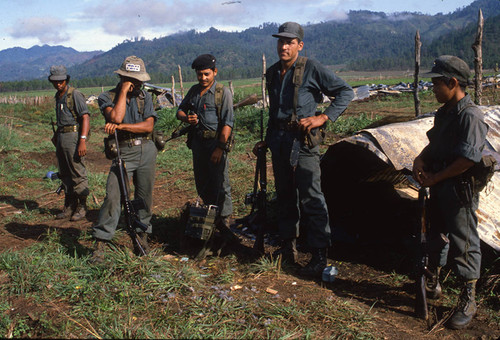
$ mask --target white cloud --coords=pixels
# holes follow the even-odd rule
[[[32,17],[18,20],[16,24],[7,29],[7,30],[11,37],[16,38],[36,38],[41,44],[56,44],[67,41],[69,40],[69,36],[65,33],[66,23],[58,18],[50,17]]]

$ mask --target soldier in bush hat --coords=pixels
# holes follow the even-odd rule
[[[199,84],[193,85],[180,105],[177,114],[177,119],[192,125],[193,127],[188,137],[190,141],[189,146],[192,150],[195,181],[198,194],[206,205],[217,205],[219,209],[219,216],[216,223],[226,238],[233,242],[237,240],[229,230],[232,211],[231,187],[229,182],[228,167],[228,153],[230,149],[230,139],[234,122],[232,94],[229,89],[216,81],[217,70],[216,65],[216,58],[209,54],[201,54],[191,64],[196,73]]]
[[[257,143],[254,149],[255,154],[258,148],[267,147],[271,150],[279,214],[278,228],[281,240],[281,246],[278,252],[282,254],[284,262],[295,264],[297,255],[296,240],[299,235],[299,221],[303,220],[307,230],[307,241],[312,253],[312,260],[299,272],[306,276],[320,277],[327,264],[327,249],[331,243],[329,219],[326,203],[321,189],[320,176],[320,158],[319,145],[322,140],[322,129],[328,120],[334,122],[342,114],[353,97],[353,90],[347,83],[338,77],[330,70],[315,60],[298,56],[304,45],[304,31],[301,25],[295,22],[285,22],[273,36],[277,38],[277,50],[279,61],[267,69],[266,76],[267,89],[269,97],[269,121],[265,141]],[[323,113],[316,114],[318,104],[323,100],[323,95],[335,98]]]
[[[141,240],[143,248],[148,251],[147,235],[151,233],[152,229],[150,221],[152,216],[152,197],[155,175],[155,168],[157,153],[157,149],[152,139],[152,134],[157,117],[153,104],[151,94],[142,89],[143,82],[150,80],[150,76],[146,71],[145,65],[142,59],[135,56],[129,56],[123,62],[119,69],[114,72],[120,76],[120,81],[115,88],[101,94],[98,99],[99,107],[106,120],[104,131],[111,135],[117,132],[121,156],[126,165],[128,177],[133,179],[135,198],[143,198],[147,207],[138,211],[140,221],[148,226],[148,231],[136,230]],[[106,245],[114,236],[120,218],[121,210],[120,186],[117,176],[117,169],[112,164],[107,182],[105,199],[101,207],[97,224],[93,226],[92,233],[96,242],[91,262],[102,262]]]
[[[431,230],[436,234],[442,233],[447,234],[450,242],[445,248],[430,254],[429,265],[435,276],[428,282],[429,296],[437,298],[441,295],[441,287],[439,281],[440,268],[445,265],[449,259],[456,274],[462,282],[462,289],[457,306],[446,325],[453,329],[461,329],[467,327],[476,313],[475,290],[476,282],[480,274],[481,255],[480,242],[477,230],[477,217],[475,213],[479,202],[479,192],[474,192],[472,180],[466,171],[481,160],[488,127],[483,118],[483,113],[473,102],[466,89],[469,82],[470,72],[468,65],[458,57],[444,54],[435,60],[431,71],[422,76],[431,77],[436,100],[443,105],[435,114],[434,126],[427,133],[429,143],[413,162],[413,176],[422,186],[430,188],[430,218]]]
[[[90,128],[90,124],[89,113],[84,95],[79,91],[68,85],[70,77],[67,73],[66,67],[62,65],[55,65],[50,67],[50,73],[48,79],[57,91],[55,95],[56,107],[57,130],[52,139],[53,144],[56,146],[56,155],[58,160],[59,176],[63,184],[65,195],[64,206],[62,212],[56,215],[56,219],[64,219],[68,218],[72,221],[78,221],[85,217],[87,208],[86,203],[89,193],[87,173],[84,161],[84,157],[87,151],[86,142]]]

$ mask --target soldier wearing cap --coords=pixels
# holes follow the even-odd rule
[[[157,153],[157,149],[152,139],[152,134],[157,117],[154,109],[151,95],[142,89],[143,83],[151,79],[146,70],[143,60],[135,56],[129,56],[123,62],[120,68],[116,72],[121,80],[115,88],[100,95],[98,99],[99,107],[106,120],[104,129],[106,133],[111,134],[117,133],[121,156],[125,164],[128,178],[133,178],[135,198],[143,198],[147,207],[138,211],[141,222],[149,226],[145,233],[141,229],[136,230],[145,249],[148,250],[147,235],[151,233],[152,229],[150,221],[152,216],[152,196],[155,177],[155,168]],[[109,173],[106,188],[106,196],[100,210],[97,224],[93,228],[93,237],[97,240],[91,262],[99,262],[103,260],[106,241],[110,241],[114,236],[121,212],[121,206],[120,187],[117,175],[117,170],[113,164]]]
[[[216,66],[216,60],[214,56],[209,54],[204,54],[197,57],[192,64],[197,76],[198,84],[192,86],[179,106],[177,113],[177,119],[190,124],[194,127],[188,136],[193,157],[193,165],[196,187],[198,194],[206,205],[217,205],[219,209],[219,216],[217,224],[221,231],[227,236],[232,236],[229,231],[232,208],[231,190],[228,172],[228,142],[231,135],[234,122],[232,94],[228,88],[217,83],[216,78],[218,70]]]
[[[343,113],[354,96],[352,88],[330,70],[315,60],[300,57],[299,53],[304,47],[304,30],[297,22],[286,22],[279,27],[279,32],[272,36],[277,38],[277,52],[280,60],[269,68],[266,73],[267,88],[269,96],[269,121],[265,141],[257,143],[254,149],[255,154],[258,148],[267,147],[271,150],[279,214],[278,226],[281,240],[280,252],[284,260],[295,264],[297,255],[296,240],[299,235],[299,221],[303,221],[307,229],[307,241],[312,254],[312,260],[299,272],[303,275],[319,277],[327,263],[327,249],[331,244],[331,235],[327,208],[320,181],[320,157],[319,146],[321,142],[319,129],[330,119],[333,123]],[[323,99],[323,94],[330,97],[336,97],[323,113],[316,114],[317,106]]]
[[[422,76],[431,77],[436,100],[443,105],[435,114],[434,126],[427,133],[429,143],[415,159],[413,165],[413,176],[423,187],[430,187],[430,217],[431,231],[448,235],[450,245],[437,252],[430,255],[430,266],[435,276],[428,282],[429,296],[437,298],[441,295],[441,287],[439,281],[440,268],[450,261],[456,274],[463,283],[462,289],[457,306],[447,323],[448,328],[461,329],[468,326],[477,310],[475,299],[475,284],[480,275],[481,254],[480,241],[477,230],[477,217],[475,213],[479,202],[479,193],[473,192],[470,178],[464,173],[481,159],[488,127],[484,121],[482,111],[474,104],[466,90],[470,75],[469,66],[456,56],[444,55],[436,59],[432,71]]]
[[[87,152],[86,141],[90,128],[90,124],[89,113],[85,99],[81,92],[68,85],[70,78],[64,65],[59,65],[50,67],[50,74],[48,79],[57,91],[55,95],[56,106],[57,128],[56,132],[53,137],[52,141],[56,147],[56,154],[58,162],[59,172],[59,177],[63,184],[65,195],[64,207],[61,213],[57,214],[55,219],[61,219],[70,218],[71,221],[78,221],[85,217],[87,208],[86,203],[89,192],[86,168],[83,159]]]

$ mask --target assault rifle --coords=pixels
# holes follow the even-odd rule
[[[140,221],[137,211],[146,207],[146,205],[143,198],[138,198],[132,201],[129,197],[129,181],[124,162],[121,157],[118,139],[116,129],[114,133],[117,151],[117,155],[114,161],[114,168],[120,184],[121,200],[124,210],[126,222],[126,228],[127,232],[136,246],[141,256],[147,254],[136,231],[137,228],[141,229],[143,232],[147,232],[148,226]]]
[[[427,281],[433,279],[435,274],[429,270],[429,254],[443,248],[449,241],[447,237],[443,234],[439,234],[439,237],[431,238],[429,219],[428,221],[429,202],[427,188],[421,187],[418,194],[418,206],[419,220],[417,234],[417,245],[419,248],[418,258],[416,272],[416,283],[415,287],[416,291],[415,312],[418,317],[427,320],[429,316],[428,314],[427,295],[428,286]]]
[[[257,157],[254,181],[253,192],[246,195],[245,200],[245,204],[252,204],[251,211],[247,221],[247,225],[257,225],[257,233],[255,242],[253,248],[262,253],[264,252],[264,244],[265,226],[267,219],[267,170],[266,159],[267,147],[261,147],[257,149]],[[263,108],[261,111],[260,132],[261,141],[263,141]]]

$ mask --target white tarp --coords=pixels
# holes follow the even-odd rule
[[[376,128],[363,130],[353,136],[344,139],[338,142],[348,142],[368,149],[386,163],[393,166],[395,170],[400,171],[404,169],[411,170],[414,159],[428,143],[426,133],[433,125],[434,118],[433,114],[427,114],[422,117],[408,122],[390,124]],[[500,172],[497,171],[486,189],[481,192],[479,208],[477,212],[478,220],[478,230],[481,240],[500,252]],[[486,146],[484,152],[493,154],[500,165],[500,106],[481,106],[485,116],[485,120],[489,127]]]

